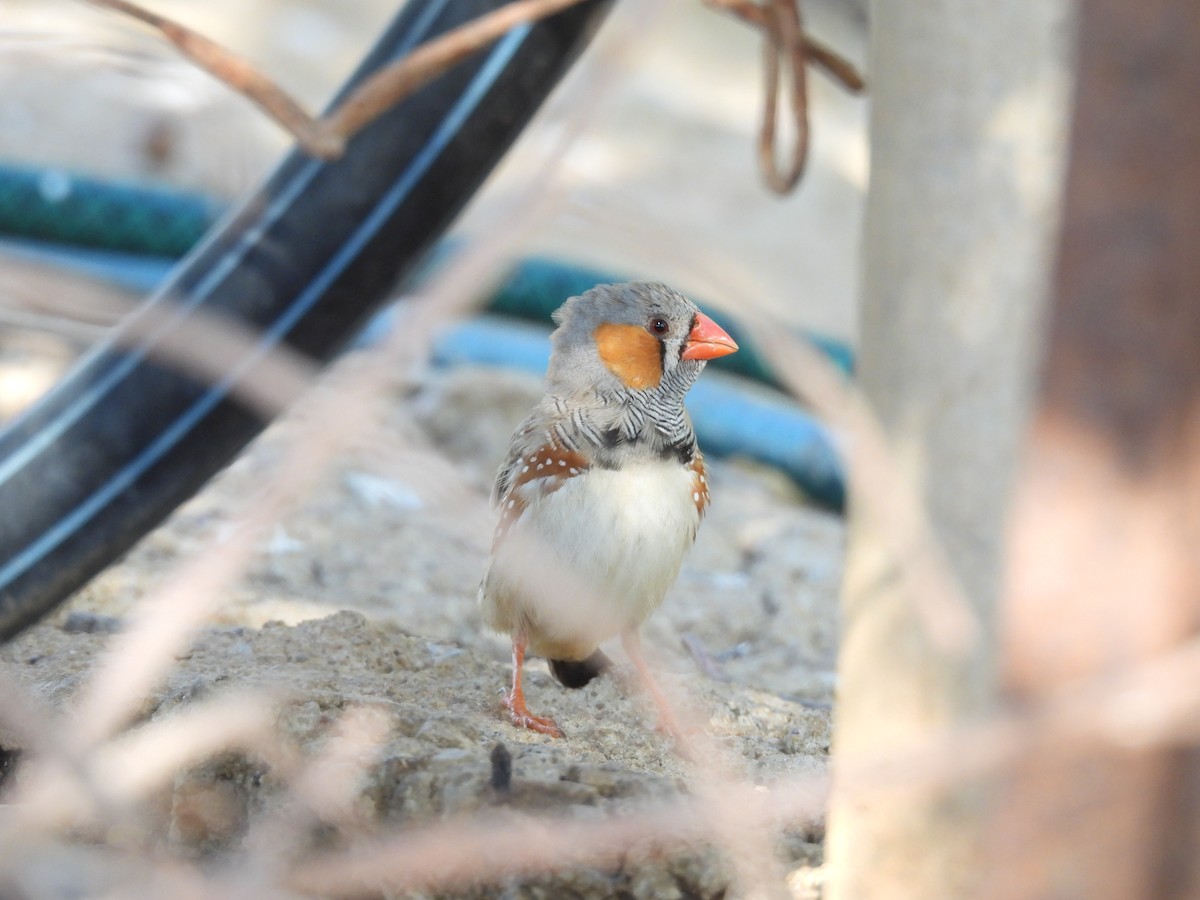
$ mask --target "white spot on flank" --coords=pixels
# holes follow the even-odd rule
[[[565,467],[566,465],[566,461],[564,460],[559,460],[559,466],[561,467]]]
[[[537,471],[541,471],[544,467],[544,465],[542,464],[538,464],[536,468]]]
[[[529,465],[524,465],[521,471],[522,474],[529,472]]]
[[[694,492],[693,495],[693,500],[698,502],[700,499],[700,493],[698,492]]]
[[[571,475],[577,475],[580,471],[576,468],[572,467],[569,471]]]
[[[515,500],[509,500],[507,504],[508,508],[513,508],[515,505]]]

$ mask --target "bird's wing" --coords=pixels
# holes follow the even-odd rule
[[[499,544],[511,526],[530,503],[559,489],[567,480],[583,473],[589,468],[589,461],[578,451],[566,448],[557,440],[544,414],[535,411],[515,432],[506,458],[499,470],[492,494],[493,502],[500,514],[493,542],[493,550]]]
[[[692,475],[693,499],[700,517],[703,518],[710,500],[710,496],[706,468],[704,464],[703,455],[697,448],[688,467]]]
[[[545,441],[545,430],[543,417],[536,411],[520,425],[512,437],[506,456],[499,468],[491,495],[491,503],[497,507],[510,491],[515,477],[522,465],[522,458]]]

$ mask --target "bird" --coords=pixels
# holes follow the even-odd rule
[[[495,631],[512,636],[512,683],[503,700],[512,724],[557,738],[566,736],[555,720],[529,711],[522,687],[526,653],[547,658],[552,675],[567,688],[581,688],[612,665],[599,643],[617,636],[662,713],[670,713],[642,656],[638,628],[661,604],[694,540],[710,498],[708,475],[683,401],[708,361],[739,349],[731,336],[683,294],[658,281],[599,285],[564,302],[555,312],[544,395],[516,430],[495,481],[491,499],[499,517],[478,598],[483,620]]]

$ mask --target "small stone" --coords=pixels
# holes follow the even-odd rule
[[[112,634],[120,631],[124,625],[119,618],[81,610],[74,610],[69,613],[62,626],[62,630],[67,633],[80,634]]]
[[[491,771],[489,786],[496,792],[506,794],[511,791],[512,781],[512,757],[506,746],[501,742],[494,745],[490,754]]]

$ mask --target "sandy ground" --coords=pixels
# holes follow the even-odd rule
[[[282,693],[275,727],[305,757],[318,753],[341,715],[362,707],[382,713],[385,736],[354,795],[369,808],[367,830],[492,808],[490,753],[502,743],[512,756],[515,798],[503,805],[515,814],[562,813],[592,817],[597,809],[623,810],[694,789],[703,772],[680,757],[615,647],[620,672],[574,692],[557,686],[540,660],[531,664],[526,685],[534,709],[554,714],[569,736],[560,742],[506,725],[499,700],[509,674],[506,642],[480,626],[473,597],[486,560],[486,487],[513,426],[540,391],[538,380],[484,371],[429,373],[413,397],[398,398],[388,429],[445,456],[469,490],[466,503],[449,509],[431,506],[417,469],[376,445],[360,447],[337,464],[261,546],[249,571],[139,711],[151,723],[199,700],[257,688]],[[667,690],[695,715],[738,774],[763,785],[788,775],[824,771],[829,745],[842,528],[839,519],[805,507],[778,473],[735,462],[712,462],[713,506],[680,579],[644,633]],[[97,656],[150,592],[168,590],[179,563],[203,550],[289,450],[295,422],[285,419],[206,490],[50,620],[0,650],[0,671],[48,706],[66,711]],[[179,775],[143,825],[150,844],[173,853],[219,863],[237,856],[254,827],[287,797],[287,779],[252,754],[234,753]],[[690,896],[720,896],[731,874],[721,855],[704,850],[505,883],[512,896]],[[799,884],[818,883],[823,827],[819,816],[793,826],[775,848],[782,867]],[[338,846],[353,836],[335,829],[315,846]],[[36,895],[45,887],[27,872]],[[79,878],[99,878],[84,866]]]
[[[139,710],[147,722],[231,689],[258,687],[278,693],[277,732],[304,757],[318,753],[347,709],[374,709],[385,721],[382,743],[356,793],[362,831],[499,807],[515,816],[556,811],[582,818],[696,790],[698,773],[654,727],[654,713],[625,677],[603,678],[579,692],[561,689],[537,660],[527,677],[531,706],[556,715],[569,737],[557,742],[505,725],[499,698],[508,676],[507,644],[481,627],[474,604],[492,523],[485,495],[513,427],[541,392],[537,379],[489,371],[417,369],[411,387],[392,396],[378,437],[344,455],[258,548],[249,573],[215,602],[195,643]],[[757,43],[738,24],[671,2],[645,28],[640,6],[621,7],[595,51],[619,72],[556,182],[563,201],[533,228],[522,252],[546,252],[672,281],[708,300],[852,338],[856,239],[866,174],[862,106],[814,78],[817,115],[811,177],[793,199],[770,198],[757,182],[751,145],[757,112]],[[763,785],[784,775],[824,770],[828,749],[843,533],[840,520],[809,508],[780,474],[737,460],[712,461],[713,507],[676,586],[643,633],[668,690],[689,703],[737,772]],[[283,142],[251,112],[120,25],[71,3],[13,2],[2,13],[0,154],[76,166],[102,174],[152,176],[233,196],[257,178]],[[289,450],[298,418],[279,422],[221,477],[52,619],[0,650],[1,676],[70,716],[72,697],[96,659],[151,592],[170,590],[176,567],[206,547]],[[234,753],[180,774],[143,819],[145,846],[213,865],[233,860],[289,793],[286,774],[249,753]],[[320,103],[385,16],[387,5],[264,3],[231,18],[230,3],[209,3],[192,23],[266,61],[312,104]],[[625,855],[617,864],[470,887],[469,896],[722,896],[730,882],[729,858],[701,849],[677,856]],[[464,231],[493,219],[529,175],[526,161],[554,140],[583,100],[572,86],[596,83],[585,70],[575,73],[464,218]],[[66,357],[46,339],[8,334],[0,385],[27,399],[52,379]],[[796,824],[772,850],[799,897],[819,889],[822,827],[818,820]],[[60,896],[79,884],[129,886],[137,874],[81,861],[58,893],[36,864],[18,872],[31,896]],[[861,60],[861,23],[841,5],[816,3],[811,11],[818,33]],[[84,84],[105,102],[107,141],[86,146],[68,136],[90,119],[70,84]],[[497,743],[512,753],[514,787],[500,799],[488,785]],[[325,822],[300,847],[342,846],[360,832]],[[171,128],[170,154],[147,157],[145,137],[166,121]],[[467,491],[450,505],[435,479],[450,478]],[[187,4],[162,3],[162,11],[182,15]],[[429,470],[413,462],[424,455],[440,461]],[[0,749],[16,744],[0,731]]]

